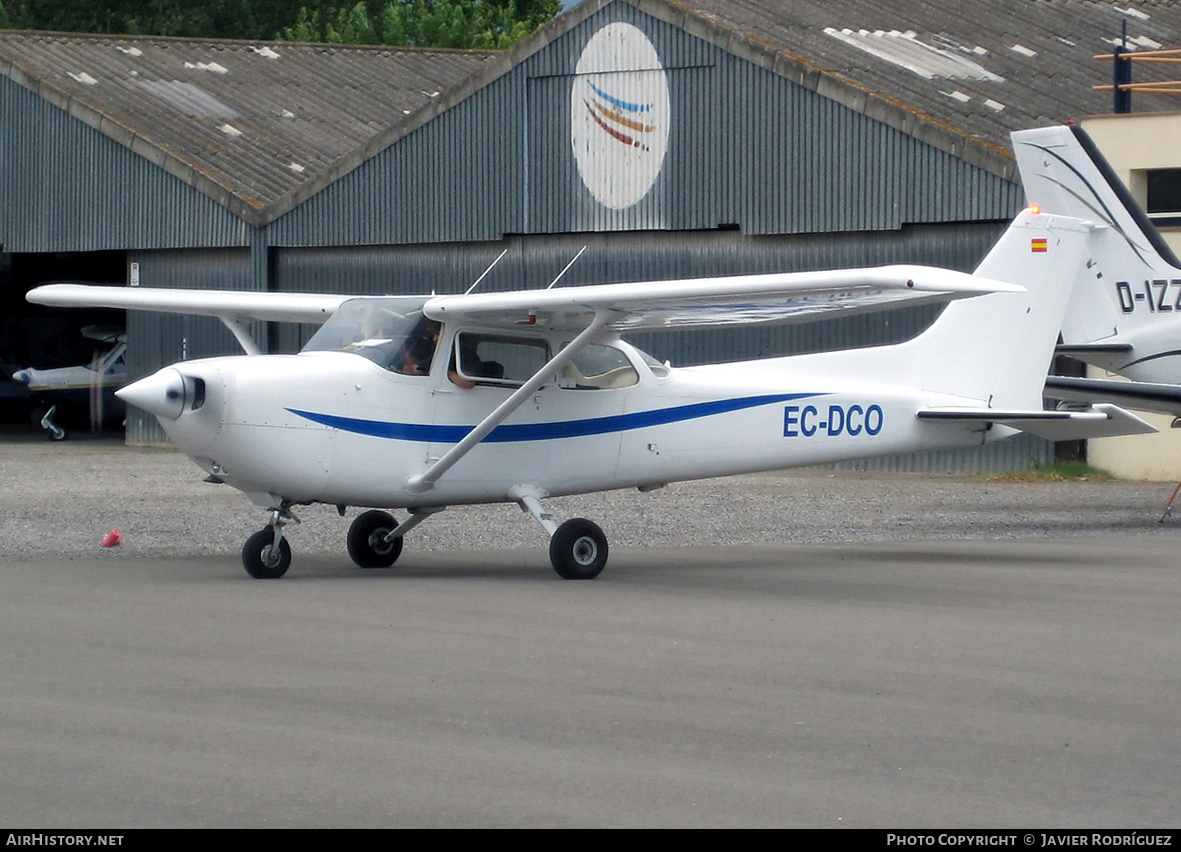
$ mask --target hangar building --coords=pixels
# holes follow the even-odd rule
[[[1092,91],[1111,71],[1091,56],[1110,51],[1125,22],[1133,50],[1181,43],[1181,7],[1142,0],[1116,5],[1088,0],[982,0],[966,6],[860,0],[585,0],[506,53],[0,32],[0,294],[6,324],[37,321],[22,294],[38,282],[67,278],[141,286],[364,293],[455,292],[468,288],[500,253],[508,252],[479,286],[490,289],[546,286],[583,247],[562,285],[913,262],[971,270],[1024,200],[1006,138],[1010,131],[1107,111],[1111,95]],[[912,335],[934,315],[920,308],[795,327],[669,335],[636,341],[676,365],[889,341]],[[176,360],[237,351],[237,343],[215,320],[130,313],[128,363],[134,377]],[[1046,443],[1023,437],[973,454],[922,454],[867,463],[897,469],[961,470],[1020,467],[1053,453]],[[297,350],[308,329],[256,329],[272,352]],[[162,437],[153,419],[129,412],[127,441],[148,444]],[[1176,106],[1159,96],[1137,96],[1137,110]]]

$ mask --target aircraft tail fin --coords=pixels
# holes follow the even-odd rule
[[[1129,333],[1160,324],[1159,314],[1181,311],[1181,263],[1163,239],[1155,226],[1083,129],[1076,126],[1057,126],[1017,132],[1012,135],[1014,151],[1029,203],[1048,213],[1089,220],[1097,226],[1091,241],[1092,250],[1067,309],[1062,328],[1063,344],[1075,350],[1069,354],[1110,369],[1120,369],[1145,353],[1132,353],[1127,345]],[[1145,339],[1138,335],[1137,348],[1144,349]]]
[[[1083,267],[1091,227],[1088,222],[1026,211],[1019,214],[976,270],[976,276],[1024,286],[1025,292],[992,294],[950,304],[925,332],[900,347],[911,365],[911,379],[925,390],[983,401],[992,409],[1037,411],[1042,408],[1042,390],[1070,292]]]

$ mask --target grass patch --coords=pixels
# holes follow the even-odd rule
[[[1110,480],[1114,478],[1110,473],[1092,466],[1084,462],[1057,462],[1052,464],[1033,467],[1027,470],[994,475],[986,477],[986,481],[1019,482],[1096,481]]]

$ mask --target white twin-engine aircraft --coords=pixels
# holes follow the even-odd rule
[[[1075,126],[1057,126],[1013,133],[1013,145],[1026,194],[1043,211],[1092,221],[1095,225],[1091,251],[1068,306],[1058,351],[1135,381],[1050,376],[1046,381],[1047,395],[1080,401],[1107,400],[1140,409],[1181,416],[1181,265],[1156,228],[1082,128]]]
[[[549,532],[552,567],[565,579],[593,579],[605,566],[609,544],[599,526],[586,519],[555,520],[542,504],[547,497],[622,488],[655,489],[666,483],[919,450],[979,445],[1023,430],[1054,439],[1154,431],[1146,423],[1112,405],[1072,411],[1043,411],[1042,388],[1070,290],[1081,270],[1091,229],[1084,221],[1025,212],[1018,216],[974,275],[915,266],[575,287],[500,293],[384,298],[52,285],[36,288],[27,297],[38,304],[195,313],[220,317],[251,354],[180,362],[122,389],[122,399],[157,416],[166,434],[212,478],[238,488],[271,513],[268,526],[247,540],[241,558],[254,578],[279,578],[289,567],[292,552],[283,530],[296,504],[378,507],[358,515],[347,534],[348,553],[361,568],[387,567],[398,558],[406,532],[449,505],[516,502]],[[830,312],[865,311],[927,301],[953,301],[926,331],[901,344],[688,368],[663,365],[620,338],[628,330],[809,320]],[[299,355],[261,355],[243,325],[252,321],[322,322],[322,326]],[[400,523],[383,509],[407,510]]]

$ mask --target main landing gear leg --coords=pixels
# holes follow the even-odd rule
[[[601,528],[590,520],[579,518],[570,519],[559,525],[552,514],[544,509],[540,500],[549,495],[541,491],[527,486],[515,486],[509,495],[527,512],[533,515],[551,535],[549,552],[552,566],[562,579],[592,579],[598,576],[605,566],[608,555],[608,542]]]
[[[426,520],[430,515],[444,510],[446,506],[410,508],[410,517],[400,524],[388,513],[378,510],[367,511],[357,517],[350,527],[347,538],[347,548],[350,556],[360,568],[383,568],[392,566],[402,551],[404,534]]]
[[[283,527],[288,521],[301,522],[290,510],[291,502],[285,500],[277,507],[271,508],[271,519],[268,526],[248,538],[242,550],[242,562],[248,574],[257,579],[274,579],[283,576],[290,566],[291,554],[290,546],[283,534]]]

